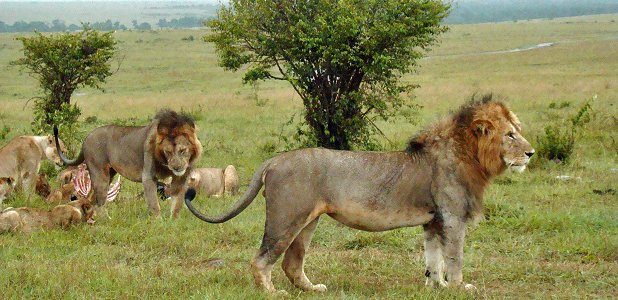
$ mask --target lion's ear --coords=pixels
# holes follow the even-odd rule
[[[477,136],[488,135],[494,128],[493,124],[488,120],[475,120],[472,124],[471,128]]]
[[[169,133],[167,128],[159,126],[158,128],[157,126],[156,139],[156,144],[160,144],[168,135]]]

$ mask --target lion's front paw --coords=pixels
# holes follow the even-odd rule
[[[477,289],[474,285],[467,283],[469,284],[465,284],[464,287],[464,289],[468,291],[475,291]]]
[[[432,288],[435,288],[446,287],[447,285],[446,281],[442,280],[444,279],[436,280],[429,278],[427,278],[425,284],[425,286]]]
[[[326,292],[327,290],[327,289],[326,285],[322,284],[314,284],[316,285],[312,285],[310,289],[309,289],[310,291],[321,292]]]

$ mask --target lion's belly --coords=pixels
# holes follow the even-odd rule
[[[355,203],[347,203],[333,207],[329,207],[328,215],[341,223],[353,228],[368,231],[383,231],[403,227],[407,227],[416,226],[428,223],[434,216],[433,210],[429,207],[418,208],[414,207],[408,207],[390,208],[386,207],[376,208],[369,207]]]
[[[142,180],[142,170],[140,169],[132,168],[122,164],[112,164],[112,168],[118,173],[122,176],[134,182],[141,182]]]

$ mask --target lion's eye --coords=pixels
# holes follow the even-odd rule
[[[509,132],[507,135],[508,138],[509,136],[509,138],[514,140],[515,139],[516,139],[514,134],[513,132]]]
[[[180,149],[179,152],[180,155],[184,155],[186,151],[185,149]]]

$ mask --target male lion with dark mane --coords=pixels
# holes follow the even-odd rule
[[[202,220],[212,223],[222,223],[236,216],[250,204],[263,185],[266,202],[266,223],[261,247],[252,262],[252,272],[257,285],[270,292],[276,291],[271,280],[271,270],[281,254],[285,253],[282,266],[286,275],[295,286],[307,291],[326,291],[326,285],[312,283],[304,273],[304,258],[320,216],[325,214],[350,227],[368,231],[383,231],[401,227],[422,225],[425,233],[426,284],[434,286],[458,286],[463,284],[462,272],[464,239],[467,223],[482,212],[483,192],[493,178],[510,167],[522,172],[535,150],[521,134],[521,126],[517,117],[503,103],[492,101],[490,94],[479,99],[473,99],[450,117],[438,122],[411,139],[406,150],[398,152],[365,152],[341,151],[318,148],[304,149],[284,153],[265,162],[255,173],[247,191],[228,213],[215,217],[204,216],[191,205],[196,192],[190,189],[185,196],[185,202],[192,213]]]
[[[58,152],[65,165],[76,166],[85,162],[89,172],[97,208],[101,207],[105,204],[110,183],[113,176],[117,173],[134,182],[142,182],[144,186],[144,196],[150,212],[153,216],[160,217],[160,207],[158,202],[156,184],[157,180],[171,178],[170,193],[173,199],[171,208],[172,217],[176,218],[182,206],[182,196],[186,192],[187,179],[195,163],[201,155],[202,147],[196,135],[196,127],[192,118],[185,114],[179,114],[170,110],[161,110],[156,115],[151,123],[145,126],[123,126],[109,125],[94,129],[85,139],[81,151],[76,159],[72,160],[67,159],[59,148]],[[58,140],[58,130],[54,127],[54,137]],[[106,215],[105,210],[101,212]]]

